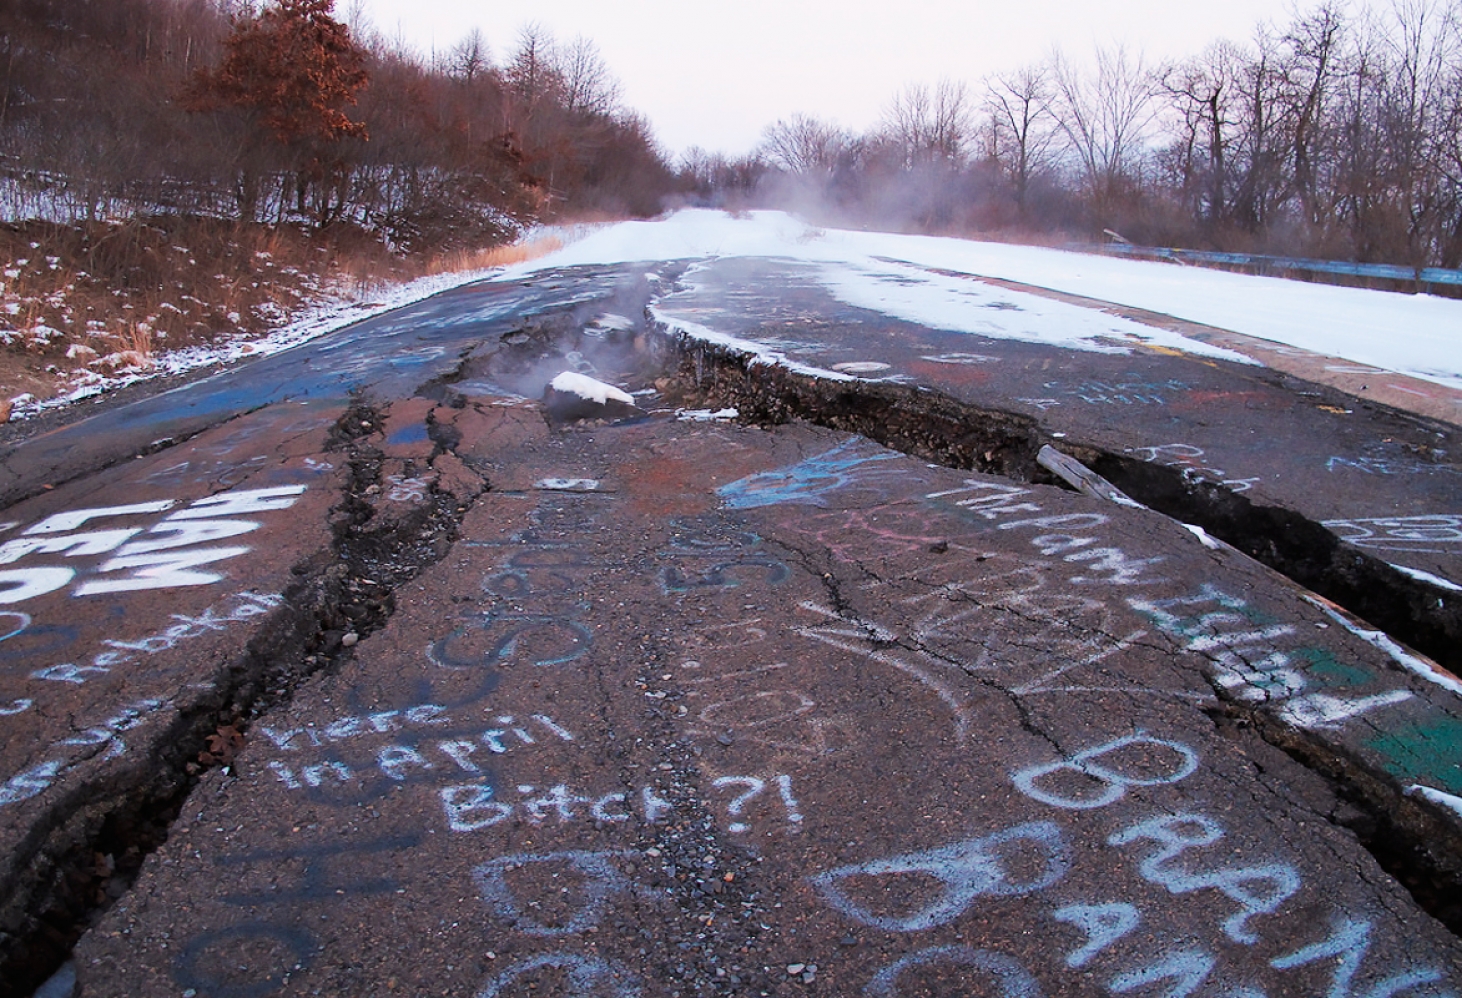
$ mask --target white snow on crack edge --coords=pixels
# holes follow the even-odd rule
[[[1204,547],[1213,550],[1221,550],[1226,546],[1223,542],[1216,540],[1200,526],[1181,521],[1181,526],[1196,537]]]
[[[548,386],[562,393],[577,395],[582,398],[602,405],[611,400],[635,406],[635,398],[614,386],[577,372],[567,371],[556,375]]]
[[[1416,580],[1441,588],[1453,591],[1462,592],[1462,586],[1442,577],[1417,569],[1394,563],[1387,563],[1394,569]]]
[[[783,367],[793,372],[821,379],[848,382],[862,380],[849,374],[803,364],[789,359],[783,353],[771,349],[764,344],[717,331],[701,324],[680,318],[664,311],[657,306],[651,305],[647,311],[653,321],[664,327],[667,331],[712,344],[749,357],[752,363]]]
[[[1406,788],[1405,793],[1409,796],[1418,796],[1455,812],[1458,816],[1462,818],[1462,798],[1424,785],[1414,784]]]

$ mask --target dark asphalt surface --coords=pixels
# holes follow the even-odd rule
[[[1462,820],[1411,787],[1462,795],[1462,709],[1456,695],[1406,667],[1420,664],[1273,572],[1155,512],[1107,504],[1060,489],[934,466],[847,434],[796,423],[765,430],[660,413],[628,424],[549,426],[530,394],[563,368],[644,389],[673,364],[640,315],[651,283],[635,270],[544,275],[521,284],[467,288],[12,451],[4,555],[0,784],[7,992],[23,994],[17,952],[60,933],[41,901],[62,882],[100,907],[67,964],[79,995],[1447,995],[1462,991],[1462,943],[1424,908],[1453,919],[1457,900],[1392,863],[1429,842],[1446,863]],[[1385,412],[1332,413],[1261,372],[1167,356],[1078,355],[888,323],[818,300],[808,285],[769,269],[720,267],[696,275],[702,289],[658,301],[703,323],[744,310],[747,331],[787,323],[784,350],[820,367],[858,361],[1033,415],[1065,439],[1184,458],[1320,520],[1455,514],[1445,447],[1429,443],[1428,473],[1372,474],[1311,462],[1393,458],[1391,445],[1444,431]],[[1431,551],[1416,566],[1452,575],[1454,551]],[[1117,390],[1162,401],[1094,402],[1097,383]],[[149,822],[167,838],[141,861]]]
[[[691,288],[657,302],[660,313],[774,345],[791,359],[817,367],[928,386],[962,399],[1032,416],[1052,432],[1181,471],[1189,481],[1218,483],[1255,501],[1276,503],[1329,526],[1338,536],[1385,561],[1462,581],[1462,458],[1456,425],[1402,413],[1270,370],[1155,348],[1125,355],[1056,349],[1014,340],[953,333],[900,322],[838,302],[821,286],[811,268],[783,261],[732,258],[697,267]],[[987,313],[991,323],[1021,328],[1021,296],[971,280],[972,308]]]

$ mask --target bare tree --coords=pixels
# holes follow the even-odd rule
[[[771,163],[791,173],[798,174],[831,173],[851,143],[851,137],[835,125],[799,114],[788,120],[779,120],[764,130],[759,150]]]
[[[540,106],[549,103],[560,103],[563,89],[563,81],[557,66],[557,46],[550,32],[540,24],[530,23],[520,30],[516,49],[504,72],[509,88],[516,98],[525,117],[531,117]]]
[[[993,155],[1013,184],[1017,210],[1023,217],[1026,213],[1031,178],[1048,167],[1052,148],[1057,134],[1051,104],[1054,94],[1049,65],[1035,63],[987,79],[984,106],[992,125]]]
[[[1180,153],[1180,186],[1194,205],[1197,216],[1211,227],[1226,218],[1228,206],[1228,152],[1232,139],[1230,130],[1234,125],[1235,105],[1240,99],[1244,65],[1243,53],[1231,43],[1220,41],[1209,46],[1203,54],[1167,69],[1161,77],[1163,91],[1178,114]]]
[[[1071,154],[1076,158],[1083,180],[1099,211],[1112,200],[1123,186],[1137,179],[1146,142],[1157,113],[1156,85],[1141,55],[1132,56],[1120,45],[1110,48],[1096,48],[1094,71],[1083,72],[1058,51],[1052,58],[1052,76],[1055,94],[1053,111]]]
[[[1390,29],[1385,34],[1389,66],[1380,117],[1385,147],[1391,158],[1392,188],[1407,225],[1406,239],[1409,261],[1416,265],[1438,251],[1445,238],[1446,216],[1454,214],[1461,185],[1446,181],[1447,144],[1459,141],[1455,116],[1462,103],[1462,6],[1434,0],[1394,0]]]
[[[1317,192],[1314,155],[1326,107],[1336,77],[1338,57],[1344,29],[1344,20],[1339,0],[1327,0],[1322,5],[1294,22],[1283,39],[1288,51],[1281,70],[1285,85],[1282,97],[1290,124],[1290,143],[1294,187],[1307,222],[1316,226],[1323,221]]]
[[[450,76],[470,85],[491,68],[490,54],[480,29],[473,28],[449,51],[446,61],[446,69]]]
[[[1273,32],[1262,26],[1255,32],[1253,49],[1245,53],[1236,84],[1236,99],[1232,107],[1235,117],[1229,163],[1233,178],[1231,189],[1231,217],[1241,229],[1255,234],[1268,225],[1279,208],[1289,188],[1287,169],[1290,156],[1284,133],[1280,99],[1283,87],[1281,42]]]
[[[943,78],[933,89],[923,85],[910,85],[896,95],[884,114],[883,129],[885,136],[900,151],[905,169],[936,163],[958,165],[964,161],[973,133],[971,103],[965,84]]]
[[[605,63],[596,45],[587,38],[580,36],[568,46],[558,51],[554,63],[563,86],[563,102],[566,109],[572,113],[608,115],[616,111],[620,98],[620,85]]]

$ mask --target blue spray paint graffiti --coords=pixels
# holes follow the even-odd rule
[[[862,484],[885,473],[876,471],[872,476],[864,474],[867,465],[899,457],[892,452],[882,451],[870,454],[857,454],[853,451],[862,441],[850,440],[830,450],[788,467],[755,474],[724,486],[716,491],[732,509],[746,509],[778,504],[797,503],[824,506],[824,495],[851,484]]]

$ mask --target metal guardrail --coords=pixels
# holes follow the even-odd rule
[[[1401,282],[1425,291],[1431,286],[1462,289],[1462,270],[1438,268],[1417,268],[1385,264],[1370,264],[1252,254],[1138,246],[1126,243],[1111,243],[1096,247],[1100,253],[1145,259],[1168,260],[1179,263],[1243,268],[1261,274],[1329,275],[1360,280],[1368,279]]]

